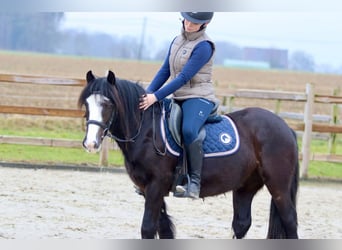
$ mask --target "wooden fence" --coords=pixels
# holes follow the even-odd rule
[[[314,93],[314,84],[306,83],[306,91],[302,93],[294,92],[288,92],[280,91],[241,89],[231,91],[230,93],[223,89],[219,89],[217,95],[222,98],[222,104],[221,108],[222,112],[230,112],[237,109],[233,103],[236,98],[257,99],[271,100],[275,101],[273,112],[277,113],[281,117],[287,120],[290,127],[296,131],[303,131],[302,138],[302,148],[300,156],[302,160],[301,167],[301,178],[308,178],[308,168],[310,160],[314,160],[334,162],[342,162],[342,155],[337,155],[336,152],[337,134],[342,133],[341,119],[339,114],[340,107],[342,103],[342,96],[338,96],[339,90],[334,90],[333,95],[323,95]],[[329,154],[313,154],[311,151],[311,140],[313,136],[313,132],[322,133],[329,133]],[[302,102],[305,104],[303,113],[285,112],[280,112],[281,101],[287,101]],[[331,105],[331,115],[318,115],[313,113],[314,107],[317,103],[322,103]],[[296,122],[291,122],[291,120],[296,120]]]
[[[217,96],[223,99],[219,110],[223,113],[230,112],[237,109],[233,102],[238,99],[245,99],[264,100],[268,102],[274,101],[274,108],[271,110],[287,120],[290,126],[299,133],[303,130],[301,156],[302,160],[301,167],[301,177],[306,178],[310,160],[320,160],[327,161],[342,162],[342,155],[336,155],[336,134],[342,133],[342,128],[340,114],[340,107],[342,103],[342,96],[338,95],[338,89],[331,95],[325,95],[315,94],[313,85],[309,83],[306,86],[306,91],[301,93],[297,92],[272,91],[268,90],[236,89],[238,90],[217,89]],[[35,107],[4,105],[0,103],[0,113],[7,114],[18,114],[38,116],[77,117],[79,118],[83,116],[83,112],[77,109],[70,108],[42,107]],[[52,77],[4,74],[0,74],[0,84],[4,83],[53,85],[60,88],[61,87],[69,86],[80,87],[84,86],[85,81],[80,79],[72,79]],[[0,143],[8,143],[52,146],[73,147],[80,147],[81,141],[54,139],[17,137],[0,135]],[[311,140],[313,132],[325,133],[329,133],[329,143],[330,147],[328,155],[322,155],[312,154],[310,148]],[[296,102],[300,102],[305,105],[303,114],[292,112],[280,112],[281,103],[285,101]],[[331,105],[331,115],[315,115],[313,111],[315,103],[325,103]],[[100,155],[100,165],[108,165],[108,153],[109,143],[105,140],[103,149]],[[325,123],[320,122],[325,120]]]

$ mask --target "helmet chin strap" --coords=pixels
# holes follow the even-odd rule
[[[206,29],[207,23],[203,23],[205,24],[202,24],[199,30],[200,31],[204,29],[205,27]]]

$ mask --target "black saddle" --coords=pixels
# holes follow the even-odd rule
[[[182,134],[181,130],[182,120],[182,111],[180,106],[175,100],[171,99],[170,104],[169,102],[170,107],[168,107],[169,113],[170,114],[166,117],[167,121],[167,125],[169,129],[172,136],[177,144],[181,147],[182,147]],[[218,106],[218,104],[216,104],[213,109],[206,122],[207,123],[211,123],[220,122],[223,118],[217,114]],[[204,127],[200,130],[199,137],[200,139],[204,140],[206,135],[206,133]]]

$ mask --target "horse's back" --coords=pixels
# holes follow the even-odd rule
[[[265,140],[270,141],[279,139],[286,140],[288,137],[291,141],[295,138],[292,130],[282,118],[268,110],[262,108],[253,107],[247,108],[237,111],[228,114],[236,124],[240,134],[245,135],[253,136],[259,140]]]

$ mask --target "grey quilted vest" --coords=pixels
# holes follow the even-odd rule
[[[185,32],[182,28],[182,34],[176,37],[171,47],[170,55],[169,60],[171,79],[174,79],[179,74],[186,63],[189,59],[191,55],[193,50],[197,44],[203,41],[209,41],[212,45],[214,52],[215,48],[213,41],[205,34],[205,28],[198,32],[192,33]],[[218,100],[216,99],[213,85],[212,80],[213,56],[210,59],[199,71],[192,79],[172,94],[175,100],[182,100],[190,98],[201,97],[211,101],[218,104]]]

